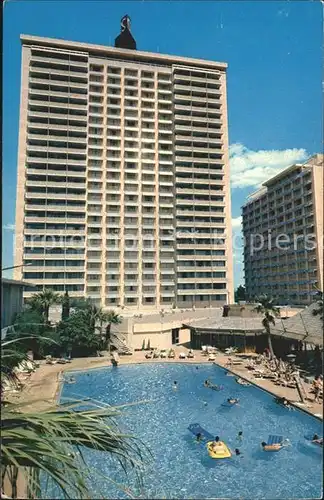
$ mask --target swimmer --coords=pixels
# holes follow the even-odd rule
[[[173,386],[173,390],[177,390],[178,389],[177,382],[178,381],[174,381]]]
[[[242,453],[241,452],[237,447],[235,450],[235,455],[237,456],[241,456],[242,458]]]
[[[234,405],[239,403],[239,399],[235,398],[228,398],[227,401],[229,404]]]
[[[243,439],[243,432],[241,431],[239,431],[236,439],[241,443]]]
[[[210,387],[211,384],[210,384],[209,380],[205,380],[204,382],[204,386],[206,387]]]
[[[214,441],[212,442],[211,447],[213,450],[217,448],[218,446],[222,446],[222,442],[221,444],[219,436],[216,436]]]
[[[197,433],[196,438],[196,442],[199,443],[203,440],[203,437],[201,433]]]
[[[315,434],[312,439],[311,442],[315,444],[317,444],[321,446],[323,446],[323,438],[318,438],[320,437],[316,434]]]

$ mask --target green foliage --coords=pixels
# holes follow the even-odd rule
[[[62,321],[66,320],[69,317],[70,313],[70,299],[67,291],[66,291],[61,300],[62,300],[62,313],[61,317]]]
[[[43,291],[35,294],[29,299],[27,300],[27,304],[29,304],[32,309],[41,313],[45,322],[48,323],[49,321],[49,310],[50,306],[55,304],[60,303],[61,299],[59,294],[50,289],[44,289]]]
[[[271,338],[270,326],[275,324],[275,319],[280,316],[280,308],[275,306],[275,299],[264,294],[257,298],[258,303],[254,310],[258,313],[263,315],[262,323],[265,329],[268,336],[268,340],[269,348],[272,358],[274,355]]]
[[[54,406],[45,411],[25,412],[23,404],[4,404],[2,399],[1,424],[1,473],[8,481],[12,491],[6,491],[12,499],[18,496],[17,488],[18,470],[24,476],[27,488],[26,498],[41,498],[47,491],[41,491],[40,475],[44,475],[58,487],[62,498],[93,498],[93,494],[89,491],[88,486],[96,471],[89,466],[82,454],[84,447],[111,454],[118,460],[125,472],[130,468],[135,468],[139,485],[141,485],[141,476],[140,469],[143,458],[142,452],[134,437],[120,432],[114,420],[121,414],[119,409],[104,405],[99,406],[87,400],[87,409],[84,409],[84,402],[80,401],[69,405]],[[21,359],[22,354],[15,350],[21,339],[1,341],[1,369],[9,373]],[[126,492],[126,488],[117,484]]]
[[[66,352],[71,352],[73,357],[84,356],[88,356],[92,354],[95,354],[100,347],[101,339],[99,335],[97,335],[92,327],[91,319],[86,311],[80,310],[82,311],[77,311],[70,315],[68,319],[62,322],[57,326],[57,330],[59,338],[59,342],[62,348]]]
[[[112,310],[105,313],[104,314],[104,320],[107,324],[106,329],[106,333],[105,337],[107,347],[110,344],[111,340],[111,328],[112,324],[116,325],[121,323],[122,321],[122,317],[120,316]]]
[[[240,285],[239,285],[235,292],[235,302],[244,301],[246,300],[246,290],[244,286]]]
[[[40,311],[27,308],[16,316],[14,327],[14,331],[8,335],[8,338],[13,339],[19,338],[20,340],[17,346],[18,350],[26,351],[31,350],[36,358],[41,358],[47,354],[55,354],[58,349],[57,341],[58,339],[55,329],[45,322],[42,314]]]
[[[323,293],[322,291],[318,291],[316,297],[316,309],[313,309],[313,310],[312,314],[315,316],[319,316],[322,321],[323,321],[324,306],[323,303]]]

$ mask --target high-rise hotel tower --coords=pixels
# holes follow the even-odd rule
[[[117,307],[144,310],[177,307],[199,307],[219,305],[233,301],[233,292],[226,87],[226,64],[217,62],[138,51],[129,29],[129,17],[122,18],[122,30],[113,47],[22,35],[22,67],[16,220],[15,264],[25,267],[16,269],[16,278],[32,282],[40,291],[45,287],[61,292],[68,291],[71,296],[89,296],[105,308]]]

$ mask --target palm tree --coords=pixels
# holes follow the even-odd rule
[[[35,294],[26,302],[31,308],[39,311],[42,313],[45,323],[49,323],[49,310],[51,305],[61,302],[61,298],[59,294],[50,289],[44,289],[43,291]]]
[[[121,324],[123,318],[112,310],[111,311],[107,311],[105,314],[105,322],[107,322],[105,339],[106,343],[106,344],[110,349],[111,337],[111,328],[112,324],[117,325],[117,324]]]
[[[61,320],[63,321],[69,318],[70,312],[70,300],[67,290],[64,295],[61,298],[62,305],[62,309]]]
[[[275,325],[275,318],[278,318],[280,315],[280,309],[274,305],[274,298],[270,297],[264,294],[257,298],[258,305],[254,309],[256,312],[263,315],[262,325],[263,325],[266,331],[268,339],[268,345],[270,352],[272,358],[274,358],[274,354],[271,337],[270,324]]]
[[[313,309],[312,314],[315,316],[319,315],[320,318],[323,322],[323,314],[324,310],[323,301],[323,292],[317,289],[316,299],[316,305],[317,307]]]
[[[18,477],[25,479],[27,499],[42,498],[45,482],[39,478],[46,477],[59,489],[64,498],[93,498],[93,494],[89,491],[88,484],[95,471],[90,469],[82,452],[86,448],[113,454],[126,472],[129,467],[134,468],[139,482],[141,479],[140,468],[143,458],[141,449],[133,437],[120,432],[114,419],[121,414],[121,410],[107,405],[99,405],[87,400],[85,409],[85,402],[79,401],[65,405],[57,406],[53,404],[43,411],[27,412],[25,404],[6,403],[1,399],[1,488],[9,483],[11,490],[5,492],[12,498],[22,497],[17,490]],[[2,375],[9,378],[15,364],[21,360],[21,353],[15,353],[14,344],[17,340],[2,341],[1,358]],[[6,364],[7,370],[2,370]]]

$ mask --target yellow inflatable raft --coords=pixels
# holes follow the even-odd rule
[[[217,445],[213,447],[213,443],[212,441],[207,443],[207,448],[209,456],[214,459],[222,459],[229,458],[231,457],[231,453],[229,449],[224,442],[219,441]]]

